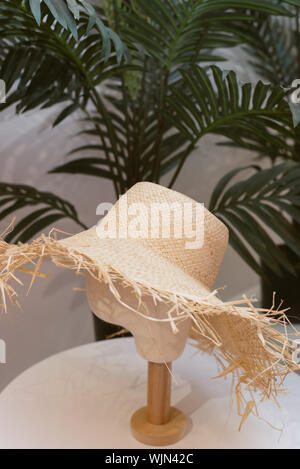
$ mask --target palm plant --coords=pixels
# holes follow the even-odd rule
[[[280,183],[286,183],[286,191],[293,190],[293,197],[289,199],[289,204],[276,203],[276,211],[270,211],[266,214],[262,213],[266,225],[281,237],[281,243],[275,246],[278,256],[283,255],[280,270],[275,266],[271,257],[268,262],[265,255],[261,255],[262,261],[262,301],[264,307],[270,304],[274,289],[284,298],[288,300],[288,304],[292,306],[292,312],[299,321],[299,313],[300,303],[297,294],[300,276],[300,254],[298,242],[300,222],[298,176],[297,168],[300,160],[299,133],[300,111],[299,104],[290,99],[289,104],[292,115],[294,127],[288,135],[285,126],[277,129],[280,135],[286,137],[287,146],[278,145],[277,141],[270,142],[268,146],[259,142],[253,148],[257,152],[259,157],[269,160],[272,174],[280,166],[280,162],[287,161],[295,168],[295,173],[287,182],[284,178]],[[283,18],[271,16],[266,16],[260,22],[244,25],[247,36],[252,30],[252,40],[245,44],[244,48],[249,55],[249,64],[262,79],[273,85],[288,89],[295,84],[299,87],[300,67],[300,50],[299,46],[300,32],[300,13],[299,2],[291,2],[290,9],[292,16]],[[225,144],[241,148],[252,148],[253,143],[245,140],[246,135],[241,130],[232,141]],[[272,246],[268,243],[270,253],[274,252]],[[233,210],[237,216],[238,214],[234,206]],[[295,97],[299,97],[298,89]],[[241,217],[245,220],[244,213]],[[237,222],[233,219],[233,225]]]
[[[272,160],[272,166],[263,170],[258,163],[249,168],[238,168],[223,177],[213,191],[209,208],[227,224],[230,230],[230,242],[240,255],[259,275],[264,273],[256,257],[256,253],[281,276],[287,270],[294,273],[294,265],[272,239],[275,232],[300,257],[300,243],[293,220],[300,222],[300,173],[299,152],[300,136],[289,105],[286,88],[291,83],[286,74],[294,63],[292,59],[299,36],[298,9],[300,0],[273,1],[268,0],[103,0],[93,5],[85,0],[3,0],[0,5],[0,77],[6,81],[7,99],[1,108],[15,105],[18,112],[66,103],[53,124],[58,124],[77,110],[86,126],[83,133],[89,136],[91,143],[73,150],[68,162],[53,169],[52,173],[82,174],[111,180],[117,197],[138,181],[160,182],[162,176],[169,174],[169,187],[173,187],[185,162],[204,136],[210,133],[224,136],[227,144],[249,149]],[[45,194],[32,188],[1,183],[0,188],[0,221],[26,205],[35,206],[35,210],[20,221],[9,236],[9,240],[25,242],[36,233],[62,217],[70,217],[83,227],[73,206],[53,195]],[[241,83],[233,71],[224,71],[216,64],[224,59],[216,49],[238,46],[246,47],[256,68],[269,83]],[[292,33],[287,30],[287,40],[282,34],[285,24],[297,24]],[[274,45],[273,36],[278,31],[279,43]],[[235,182],[234,177],[245,174],[244,179]]]

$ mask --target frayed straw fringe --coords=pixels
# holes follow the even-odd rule
[[[155,302],[161,301],[170,304],[170,311],[164,321],[169,321],[174,333],[178,332],[176,323],[187,317],[192,319],[191,337],[195,346],[201,350],[214,355],[222,370],[218,377],[225,377],[231,373],[234,380],[233,391],[236,401],[238,414],[242,417],[240,428],[250,413],[258,414],[253,392],[259,392],[261,401],[272,398],[277,403],[276,396],[284,391],[283,386],[286,375],[299,368],[292,359],[293,348],[287,332],[288,321],[284,310],[275,309],[274,303],[269,310],[256,308],[248,298],[238,301],[216,304],[211,302],[211,297],[215,295],[216,291],[204,298],[195,298],[162,291],[139,282],[131,281],[111,266],[97,263],[85,255],[63,244],[55,239],[43,235],[30,244],[10,245],[0,239],[0,292],[3,310],[7,311],[7,300],[20,306],[13,283],[24,284],[14,275],[18,270],[32,275],[29,291],[37,277],[48,277],[39,271],[44,258],[50,257],[57,266],[72,269],[77,273],[82,272],[88,273],[99,281],[104,281],[118,300],[123,303],[115,285],[116,280],[133,289],[142,305],[142,296],[150,294]],[[285,333],[280,333],[274,326],[282,325]],[[31,264],[31,269],[24,269],[24,264]],[[152,317],[144,316],[151,320],[158,320]],[[245,397],[250,395],[250,400]]]

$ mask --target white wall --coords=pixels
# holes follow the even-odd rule
[[[90,311],[84,293],[72,290],[73,287],[84,287],[84,278],[64,270],[59,270],[46,261],[42,271],[51,273],[51,280],[37,280],[28,296],[20,292],[20,299],[24,312],[14,310],[0,316],[0,339],[5,339],[7,346],[7,365],[0,364],[0,390],[19,373],[31,365],[52,354],[93,340],[93,331]],[[78,137],[72,137],[79,128],[77,122],[72,118],[55,129],[51,129],[50,125],[54,118],[53,111],[41,111],[15,117],[12,109],[0,116],[0,141],[1,181],[33,185],[39,189],[51,191],[73,203],[76,207],[83,222],[89,226],[94,225],[97,219],[95,214],[96,206],[102,201],[113,201],[113,189],[109,181],[91,177],[72,175],[48,175],[47,171],[62,162],[68,150],[72,149],[78,142]],[[237,165],[246,165],[251,158],[248,152],[214,146],[219,137],[207,136],[187,162],[174,188],[207,205],[214,185],[223,174]],[[228,248],[217,282],[217,286],[228,285],[222,297],[229,298],[256,284],[257,278],[231,248]],[[70,233],[75,233],[80,230],[76,224],[63,220],[55,226]],[[239,70],[244,71],[243,58],[239,52]],[[236,51],[228,52],[236,65]],[[241,73],[242,80],[247,77]],[[23,278],[27,285],[29,279]],[[224,68],[230,68],[229,64]]]

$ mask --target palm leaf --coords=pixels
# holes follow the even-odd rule
[[[300,220],[300,164],[295,162],[284,162],[269,169],[257,170],[248,177],[234,182],[236,176],[242,177],[242,172],[250,169],[249,167],[236,169],[225,175],[220,181],[214,190],[212,195],[209,209],[227,225],[230,231],[230,242],[232,246],[250,267],[260,275],[264,274],[256,258],[255,253],[279,276],[283,276],[285,271],[295,273],[294,267],[284,253],[274,241],[274,237],[278,238],[289,246],[296,254],[300,257],[300,243],[298,233],[293,222]]]
[[[257,22],[243,25],[248,34],[252,31],[251,38],[244,47],[246,51],[250,56],[249,64],[255,69],[259,76],[271,83],[287,87],[291,86],[293,79],[298,77],[299,65],[297,58],[295,36],[293,32],[293,23],[296,18],[280,18],[267,16]]]
[[[213,0],[208,1],[200,0],[190,0],[185,2],[170,0],[154,0],[150,2],[146,0],[139,0],[137,8],[122,8],[120,12],[122,23],[121,29],[123,37],[129,42],[141,44],[147,52],[169,70],[173,67],[202,60],[201,54],[205,55],[205,60],[209,61],[212,50],[218,47],[229,47],[237,45],[241,42],[240,34],[236,35],[233,25],[245,22],[250,23],[257,20],[252,14],[253,10],[267,14],[290,15],[290,12],[281,5],[276,5],[272,2],[265,1]]]
[[[65,29],[70,31],[77,42],[78,38],[78,28],[76,23],[82,16],[88,18],[88,22],[86,28],[86,32],[89,32],[92,28],[96,28],[102,36],[103,48],[104,55],[109,58],[111,50],[111,41],[114,43],[119,63],[121,60],[123,55],[128,53],[127,52],[120,39],[113,30],[106,26],[103,22],[96,10],[91,3],[85,0],[29,0],[29,7],[38,25],[41,26],[42,18],[41,6],[44,4],[50,11],[56,21]],[[24,0],[21,5],[28,8],[28,1],[24,4]],[[10,0],[3,0],[9,3],[11,3]]]
[[[112,180],[117,177],[115,174],[110,171],[109,164],[106,159],[97,157],[86,157],[73,160],[72,161],[59,166],[50,171],[50,173],[58,173],[79,174],[83,174],[91,176],[98,177],[106,178]]]
[[[2,109],[13,104],[17,104],[17,111],[23,112],[36,107],[48,107],[64,101],[68,101],[68,105],[58,119],[60,121],[79,107],[84,109],[94,93],[95,86],[113,74],[126,51],[120,40],[107,26],[99,26],[102,22],[93,8],[87,2],[83,2],[85,10],[81,9],[79,19],[75,20],[63,0],[48,1],[43,3],[40,10],[33,9],[34,2],[6,0],[0,3],[0,74],[6,82],[7,94],[6,104],[1,105]],[[76,22],[76,39],[69,26],[70,18]],[[111,39],[114,43],[116,51],[111,50]],[[40,24],[35,23],[39,18],[39,10],[41,14]],[[91,29],[87,35],[87,28]]]
[[[64,218],[69,218],[86,230],[86,227],[78,218],[75,208],[68,202],[58,197],[51,193],[39,191],[31,186],[4,183],[0,183],[0,222],[4,222],[8,217],[12,217],[15,213],[22,209],[30,208],[30,213],[26,215],[17,223],[12,231],[6,237],[7,242],[17,241],[26,242],[35,235],[48,226],[52,226],[54,222]]]
[[[212,133],[224,136],[230,141],[240,146],[267,154],[272,155],[274,159],[284,154],[291,158],[297,159],[297,151],[287,143],[289,138],[296,138],[291,114],[284,91],[281,87],[273,87],[260,81],[254,86],[249,83],[243,84],[239,82],[234,72],[225,73],[214,65],[207,72],[197,66],[193,66],[186,70],[181,70],[184,81],[184,88],[181,90],[176,87],[172,87],[172,94],[168,97],[169,109],[165,111],[166,118],[190,141],[193,147],[205,134]],[[183,155],[170,185],[174,185],[177,175],[189,154],[187,150]]]

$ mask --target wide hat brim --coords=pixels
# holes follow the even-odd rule
[[[193,277],[176,265],[146,245],[142,243],[137,239],[104,239],[98,237],[95,227],[60,241],[61,245],[65,246],[69,251],[73,251],[91,260],[91,264],[101,271],[115,272],[126,282],[131,285],[141,286],[146,290],[159,292],[163,295],[171,297],[174,296],[185,298],[197,302],[209,297],[216,305],[222,302],[211,294],[210,289],[200,280]]]
[[[232,373],[235,380],[235,393],[238,411],[243,417],[241,422],[256,409],[252,391],[259,391],[262,398],[276,398],[277,394],[282,391],[283,382],[288,373],[298,368],[292,358],[293,350],[286,333],[281,333],[277,325],[286,326],[287,320],[284,313],[273,308],[267,311],[258,309],[249,299],[224,303],[200,281],[196,280],[182,270],[133,240],[99,239],[94,228],[61,240],[44,235],[29,244],[10,245],[0,240],[0,285],[3,306],[6,310],[9,300],[17,302],[16,286],[18,270],[30,273],[33,280],[40,275],[42,260],[48,256],[58,266],[90,274],[100,282],[106,282],[117,299],[119,295],[115,285],[119,281],[131,288],[142,299],[143,295],[152,295],[155,301],[169,302],[187,313],[192,320],[191,336],[196,346],[202,350],[214,354],[221,367],[220,377]],[[33,267],[26,269],[22,266],[28,263]],[[176,307],[172,312],[176,317]],[[246,396],[250,391],[250,401]]]

